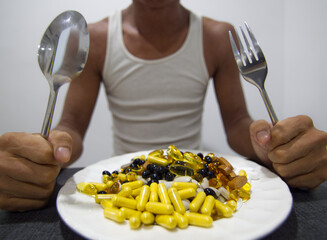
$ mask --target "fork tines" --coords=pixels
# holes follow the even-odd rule
[[[244,65],[245,66],[259,60],[260,58],[264,58],[264,56],[260,47],[254,35],[246,22],[244,22],[249,38],[250,36],[251,44],[250,44],[246,35],[241,26],[239,26],[242,36],[243,39],[246,46],[244,47],[238,33],[236,32],[235,31],[236,35],[240,48],[240,52],[238,49],[235,41],[231,32],[232,31],[229,31],[229,35],[231,44],[235,59],[239,65],[239,61],[241,61]]]

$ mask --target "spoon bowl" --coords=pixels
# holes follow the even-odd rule
[[[80,74],[83,70],[87,60],[89,49],[89,35],[87,23],[83,16],[78,11],[65,11],[59,15],[50,23],[41,40],[38,50],[38,62],[41,70],[49,84],[50,90],[49,98],[41,133],[43,137],[47,138],[50,130],[57,97],[59,88],[67,82],[70,82]]]

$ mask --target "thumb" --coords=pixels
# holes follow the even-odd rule
[[[257,144],[263,147],[265,147],[268,142],[270,141],[271,137],[270,133],[271,125],[272,124],[270,124],[264,120],[258,120],[260,121],[256,121],[251,124],[250,129],[251,140],[252,140]]]
[[[70,160],[72,153],[72,138],[67,132],[56,130],[52,130],[49,135],[48,140],[52,145],[53,147],[54,157],[58,162],[62,163],[66,163]]]
[[[259,121],[254,121],[250,126],[250,136],[253,148],[258,158],[267,165],[270,165],[271,163],[268,157],[268,151],[269,153],[268,144],[271,139],[270,130],[272,126],[271,125],[271,124],[264,120],[257,120]]]

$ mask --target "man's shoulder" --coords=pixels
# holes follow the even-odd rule
[[[203,17],[203,30],[207,37],[216,39],[219,38],[226,38],[226,33],[228,37],[228,31],[232,30],[234,29],[233,25],[227,22],[215,20],[211,18],[207,17]]]
[[[95,35],[98,36],[103,34],[107,35],[106,34],[108,30],[108,28],[109,18],[107,17],[97,22],[88,24],[89,31],[91,35]]]

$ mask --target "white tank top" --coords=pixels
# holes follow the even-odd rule
[[[190,25],[187,37],[181,48],[174,53],[166,57],[154,60],[145,60],[134,56],[126,48],[123,41],[121,10],[110,16],[105,63],[103,71],[103,81],[113,121],[114,149],[115,154],[162,148],[166,149],[168,145],[173,144],[178,148],[193,149],[199,149],[201,144],[201,137],[203,104],[209,79],[203,52],[202,29],[202,18],[191,12],[190,17]]]

